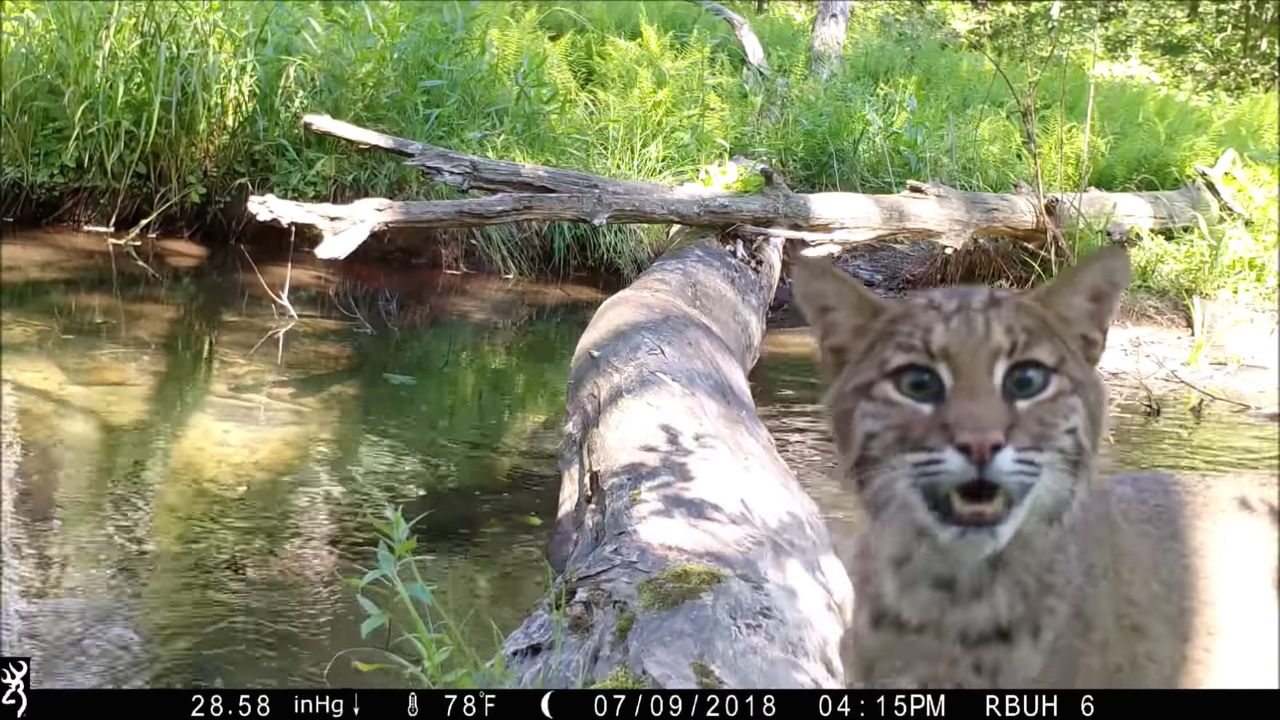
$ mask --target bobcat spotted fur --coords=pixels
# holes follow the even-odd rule
[[[882,299],[826,260],[797,257],[792,271],[794,298],[813,330],[828,383],[825,401],[836,446],[839,479],[860,500],[862,534],[849,569],[856,595],[854,615],[844,643],[848,678],[855,685],[933,687],[1171,687],[1181,685],[1189,634],[1188,583],[1178,556],[1180,499],[1166,477],[1142,473],[1099,481],[1097,463],[1108,411],[1108,393],[1096,368],[1122,295],[1130,282],[1130,263],[1124,249],[1108,246],[1028,292],[978,287],[940,287],[900,299]]]

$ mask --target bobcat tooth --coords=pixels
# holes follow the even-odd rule
[[[1004,514],[1008,506],[1008,498],[1005,492],[998,493],[991,501],[967,502],[957,488],[949,492],[949,498],[953,507],[957,514],[973,517],[992,518],[999,517]]]

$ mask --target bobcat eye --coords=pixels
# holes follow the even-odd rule
[[[1036,361],[1025,361],[1014,364],[1006,373],[1003,382],[1003,392],[1009,400],[1024,400],[1032,398],[1044,392],[1048,385],[1052,375],[1052,370],[1046,366]]]
[[[908,365],[894,371],[891,376],[895,389],[900,393],[910,399],[919,402],[933,404],[941,402],[945,394],[945,386],[941,377],[932,369],[917,365]]]

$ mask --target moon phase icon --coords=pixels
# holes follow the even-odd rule
[[[549,702],[553,691],[549,691],[542,697],[540,705],[542,714],[547,718],[551,720],[552,716],[549,710]]]

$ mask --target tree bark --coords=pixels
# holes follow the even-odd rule
[[[820,77],[826,77],[838,66],[842,58],[851,4],[850,0],[819,0],[812,29],[810,52],[811,58],[810,72]]]
[[[827,234],[827,242],[843,244],[893,238],[929,239],[957,247],[971,236],[1000,236],[1035,242],[1044,238],[1034,198],[1021,194],[974,193],[909,181],[906,191],[889,196],[835,192],[798,194],[774,186],[753,194],[710,193],[687,188],[639,193],[503,193],[476,199],[428,201],[395,201],[371,197],[347,204],[303,203],[270,196],[250,196],[247,208],[259,221],[290,225],[310,225],[320,230],[324,239],[313,251],[318,258],[345,258],[374,232],[397,227],[472,227],[524,221],[573,221],[602,225],[608,223],[646,223],[728,228],[739,225],[762,226]],[[1047,215],[1064,230],[1083,224],[1100,228],[1119,226],[1160,231],[1195,224],[1197,213],[1216,218],[1218,205],[1201,181],[1195,180],[1178,191],[1110,193],[1093,190],[1078,195],[1067,193],[1046,197]],[[495,186],[523,182],[516,173]]]
[[[746,375],[757,359],[765,328],[765,313],[782,264],[779,240],[757,243],[750,267],[705,237],[662,256],[631,285],[602,304],[582,336],[571,363],[565,435],[560,458],[562,482],[551,560],[559,575],[551,596],[505,642],[501,655],[519,685],[552,688],[633,682],[656,688],[728,687],[733,688],[841,687],[844,679],[839,644],[851,606],[852,589],[816,507],[778,453],[754,406]]]

